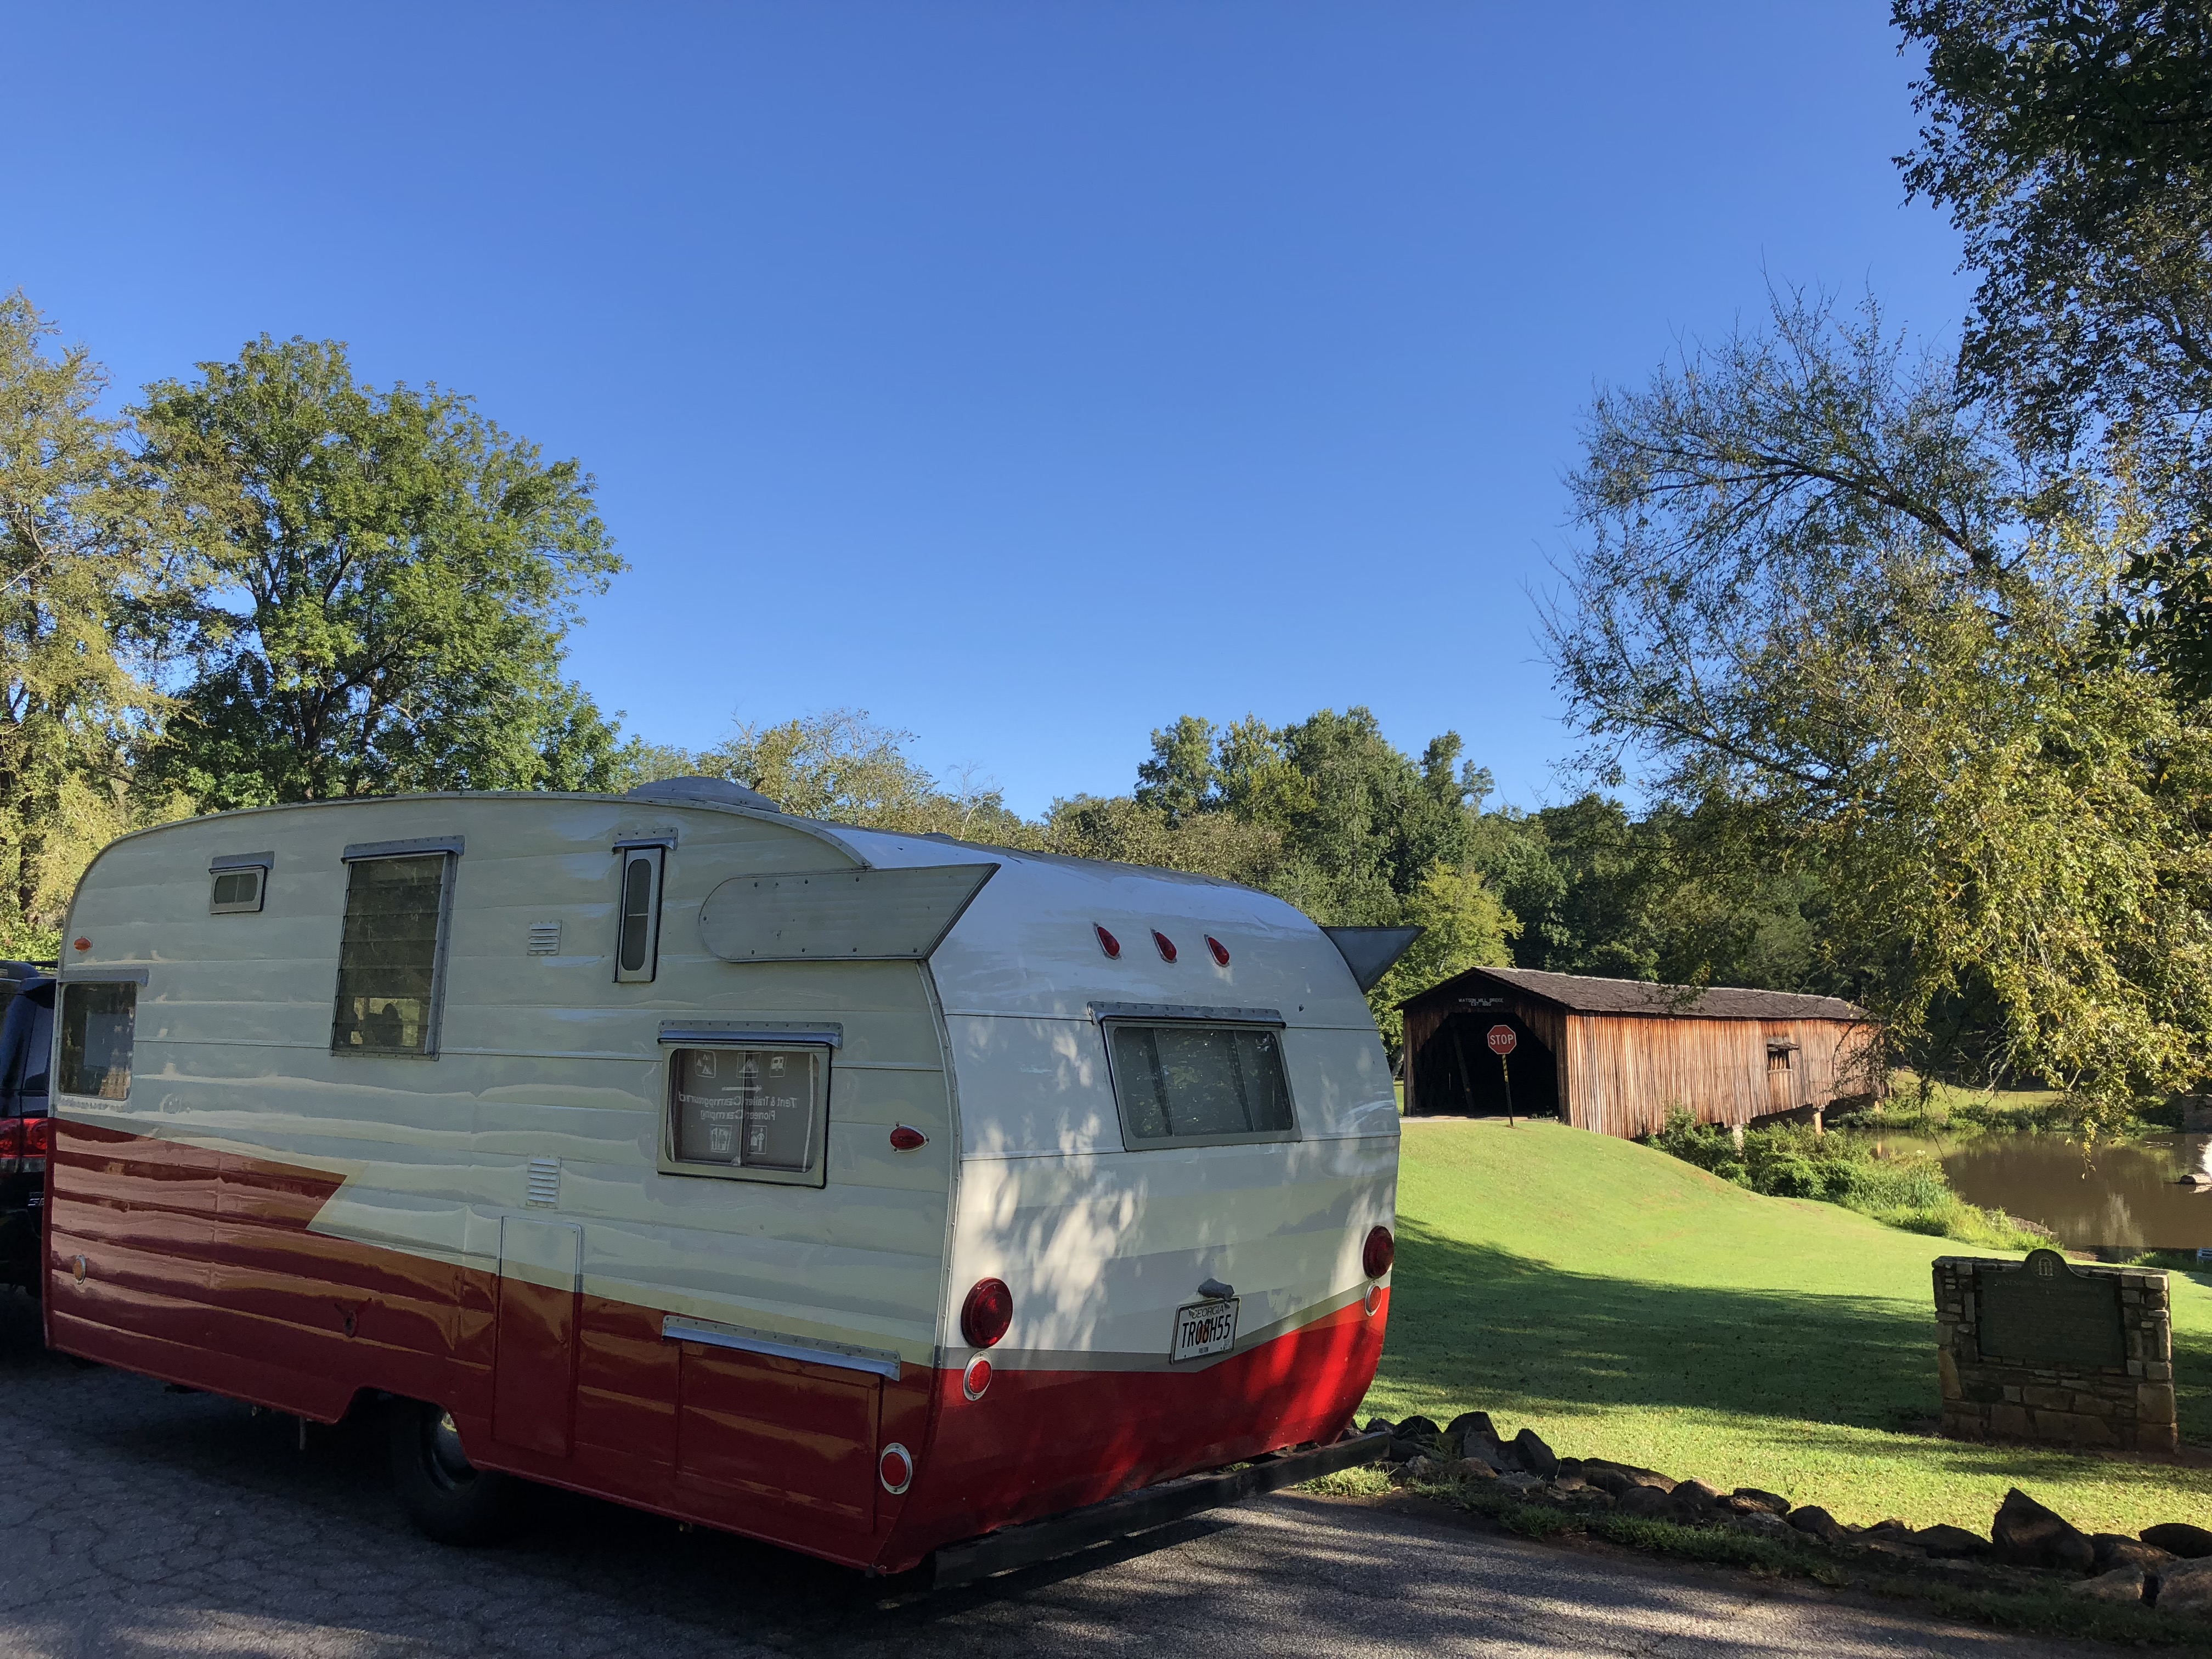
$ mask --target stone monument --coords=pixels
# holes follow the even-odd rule
[[[1966,1257],[1939,1257],[1933,1267],[1944,1434],[1965,1439],[2014,1439],[2145,1451],[2172,1451],[2178,1446],[2167,1275],[2156,1270],[2069,1263],[2055,1250],[2037,1249],[2022,1262]]]

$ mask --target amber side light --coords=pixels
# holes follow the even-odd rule
[[[1366,1275],[1371,1279],[1378,1279],[1390,1271],[1395,1261],[1395,1242],[1389,1229],[1377,1224],[1367,1235],[1363,1251],[1363,1267]]]
[[[970,1346],[986,1349],[1000,1342],[1010,1327],[1013,1305],[1010,1287],[1001,1279],[988,1277],[976,1283],[967,1295],[961,1312],[961,1330]]]

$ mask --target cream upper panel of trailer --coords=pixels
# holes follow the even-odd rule
[[[1398,1127],[1394,1088],[1369,1007],[1337,946],[1302,912],[1270,895],[1210,878],[1136,866],[963,847],[920,838],[850,832],[853,848],[879,868],[985,859],[1000,866],[929,959],[955,1060],[964,1154],[975,1158],[1119,1152],[1124,1146],[1099,1019],[1148,1007],[1279,1020],[1302,1139],[1395,1136]]]

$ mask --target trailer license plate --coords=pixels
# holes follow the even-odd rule
[[[1170,1363],[1196,1358],[1229,1351],[1234,1346],[1240,1301],[1237,1298],[1205,1301],[1183,1306],[1176,1313]]]

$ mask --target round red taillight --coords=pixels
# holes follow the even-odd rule
[[[1171,940],[1157,930],[1152,930],[1152,936],[1163,960],[1172,964],[1177,960],[1176,948]]]
[[[1229,966],[1231,958],[1229,951],[1222,943],[1210,935],[1206,935],[1206,943],[1209,951],[1218,965],[1224,967]]]
[[[1365,1240],[1363,1251],[1363,1267],[1366,1276],[1377,1279],[1390,1271],[1395,1261],[1395,1240],[1388,1227],[1378,1225],[1371,1229]]]
[[[914,1470],[911,1455],[902,1444],[893,1443],[884,1449],[879,1458],[879,1477],[886,1492],[893,1495],[902,1494],[911,1484]]]
[[[972,1401],[981,1399],[990,1385],[994,1369],[989,1359],[979,1356],[970,1360],[963,1370],[963,1388],[965,1398]]]
[[[917,1150],[927,1144],[927,1137],[921,1131],[910,1126],[901,1124],[895,1127],[889,1133],[890,1145],[896,1151],[908,1152]]]
[[[1121,952],[1121,946],[1117,938],[1102,925],[1095,925],[1095,931],[1101,947],[1105,956],[1110,959],[1117,959]]]
[[[967,1295],[961,1312],[961,1330],[967,1341],[974,1347],[987,1348],[994,1346],[1004,1337],[1011,1323],[1013,1308],[1011,1289],[1002,1279],[988,1278],[978,1281]]]
[[[91,942],[88,938],[80,937],[74,941],[73,948],[79,951],[88,951],[91,947]]]

